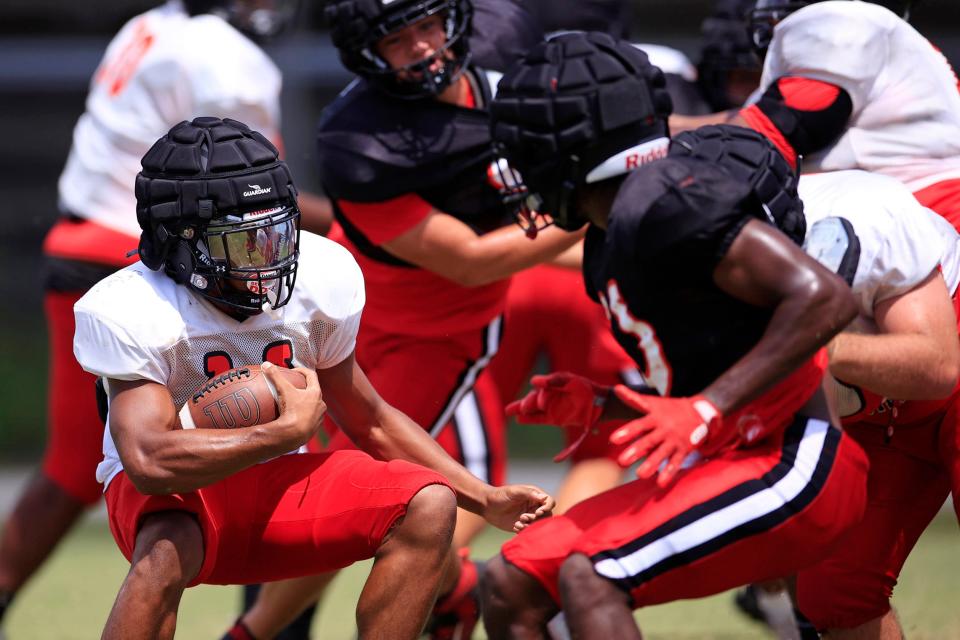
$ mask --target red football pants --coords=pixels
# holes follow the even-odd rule
[[[797,594],[801,611],[820,629],[850,629],[884,615],[890,608],[889,601],[903,564],[922,533],[941,507],[952,489],[956,510],[960,488],[960,458],[958,454],[957,424],[960,400],[956,395],[947,408],[924,420],[906,425],[899,425],[888,439],[885,428],[862,422],[844,428],[864,449],[870,462],[867,509],[864,518],[831,557],[798,575]]]
[[[483,329],[434,337],[423,337],[395,334],[361,324],[356,351],[358,362],[379,394],[390,404],[424,427],[451,456],[482,480],[495,485],[503,484],[505,477],[505,446],[504,419],[500,401],[492,382],[480,376],[499,346],[501,321],[499,317]],[[353,444],[341,431],[331,434],[329,449],[353,448]],[[331,420],[325,425],[329,433]]]
[[[45,293],[44,308],[47,323],[49,351],[49,375],[47,395],[48,424],[48,439],[42,463],[42,473],[83,504],[96,503],[103,489],[95,478],[96,468],[102,458],[103,424],[97,412],[95,390],[96,377],[84,371],[74,357],[73,348],[75,325],[73,306],[86,290],[62,291],[49,290]],[[135,261],[135,257],[125,255],[138,242],[136,238],[82,219],[62,218],[48,231],[43,248],[45,256],[99,265],[106,269],[118,269]]]
[[[710,595],[736,586],[790,575],[825,558],[863,514],[866,497],[867,460],[857,443],[823,421],[800,417],[785,431],[752,448],[730,450],[703,461],[682,472],[670,486],[661,490],[653,480],[636,480],[579,503],[565,513],[537,523],[507,542],[501,550],[505,559],[535,578],[559,604],[558,574],[564,559],[577,552],[590,557],[597,573],[630,594],[636,607]]]
[[[440,474],[403,460],[377,461],[361,451],[339,451],[330,453],[287,455],[250,467],[219,482],[191,493],[150,496],[141,495],[122,471],[110,483],[105,494],[111,531],[123,555],[130,561],[141,522],[149,514],[164,511],[183,511],[195,515],[203,533],[205,554],[201,570],[190,584],[250,584],[329,572],[373,556],[390,527],[404,514],[409,501],[422,489],[431,484],[450,485]]]
[[[44,306],[48,327],[49,352],[48,409],[48,439],[42,463],[42,472],[71,496],[85,504],[92,504],[98,500],[103,490],[95,477],[96,467],[102,459],[102,446],[104,426],[97,412],[95,393],[96,377],[82,369],[73,354],[73,340],[75,329],[73,306],[84,292],[62,292],[48,291],[45,295]]]
[[[503,337],[499,350],[487,370],[504,403],[515,399],[527,380],[538,356],[545,353],[552,371],[566,371],[583,376],[603,385],[634,382],[638,374],[636,365],[616,342],[612,335],[602,307],[590,299],[586,293],[582,274],[578,271],[550,265],[538,265],[513,276],[507,298]],[[611,445],[606,435],[599,432],[588,436],[571,457],[573,461],[603,457],[615,459],[624,447]],[[579,433],[567,432],[568,445]]]

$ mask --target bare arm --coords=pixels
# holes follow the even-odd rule
[[[404,414],[381,399],[352,355],[341,363],[329,369],[317,371],[321,386],[325,390],[330,413],[344,432],[362,449],[374,457],[382,460],[405,459],[438,471],[449,479],[458,493],[461,506],[479,514],[489,486],[474,476],[446,454],[427,432]]]
[[[772,227],[759,221],[750,221],[742,230],[714,271],[714,281],[722,290],[739,299],[758,306],[774,308],[773,315],[760,341],[746,354],[704,390],[704,394],[722,414],[729,414],[760,395],[795,369],[840,331],[856,316],[855,301],[846,283],[808,256]]]
[[[112,379],[108,382],[111,393],[109,416],[111,433],[127,475],[142,494],[164,494],[188,492],[214,483],[252,465],[296,449],[310,438],[319,426],[324,410],[315,375],[307,369],[299,369],[308,379],[307,389],[297,390],[285,380],[272,377],[280,393],[281,413],[277,420],[263,425],[234,429],[181,429],[171,395],[165,386],[149,381],[123,381]]]
[[[562,268],[580,271],[582,270],[583,256],[583,241],[580,240],[557,256],[549,263],[553,265]]]
[[[318,371],[319,380],[326,393],[331,414],[339,426],[361,449],[381,460],[402,459],[416,463],[438,472],[447,478],[457,493],[459,506],[482,516],[493,524],[507,530],[520,530],[528,523],[548,513],[553,508],[554,500],[537,488],[520,485],[494,488],[474,476],[465,468],[454,460],[432,439],[428,433],[404,414],[387,403],[380,397],[352,356],[330,369]]]
[[[519,271],[554,258],[578,242],[584,235],[585,229],[569,233],[552,226],[541,232],[531,241],[517,225],[510,225],[479,236],[467,225],[450,215],[434,210],[416,226],[382,245],[391,254],[467,287],[479,286],[503,279]]]
[[[744,127],[749,127],[747,123],[739,114],[740,108],[732,109],[731,110],[696,116],[691,116],[674,114],[669,117],[669,128],[672,134],[676,134],[684,131],[693,130],[703,126],[715,124],[727,124]]]
[[[863,387],[883,396],[903,400],[937,399],[946,397],[953,391],[960,373],[960,345],[958,341],[956,316],[945,283],[938,271],[934,271],[925,281],[909,292],[880,302],[874,310],[876,323],[882,334],[866,335],[844,332],[835,337],[830,346],[830,372],[845,382]]]

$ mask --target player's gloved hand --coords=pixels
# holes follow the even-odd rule
[[[721,427],[722,419],[718,409],[703,395],[681,398],[659,397],[636,393],[624,385],[618,385],[613,389],[616,396],[627,406],[641,412],[643,416],[627,423],[611,434],[610,442],[618,445],[633,441],[619,456],[618,463],[626,468],[641,458],[646,458],[636,471],[639,478],[649,478],[658,473],[657,482],[660,487],[668,485],[674,477],[688,454],[698,449],[707,439],[710,434]]]
[[[499,487],[492,487],[485,500],[482,516],[491,524],[503,530],[519,532],[537,520],[550,516],[555,505],[555,500],[540,488],[529,485],[507,485]]]
[[[505,409],[506,415],[515,416],[518,422],[524,424],[550,424],[573,429],[580,432],[577,438],[553,459],[557,462],[566,459],[583,441],[600,418],[611,388],[597,384],[584,377],[566,372],[559,372],[546,375],[537,375],[530,378],[533,389],[524,398],[510,403]]]

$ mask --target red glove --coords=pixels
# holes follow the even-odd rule
[[[662,487],[670,483],[688,454],[699,449],[711,433],[717,431],[722,426],[722,418],[716,407],[703,395],[684,398],[656,397],[637,393],[622,385],[617,385],[614,389],[616,396],[627,406],[643,413],[643,417],[630,421],[612,433],[610,442],[618,445],[633,441],[619,456],[618,463],[625,468],[642,458],[646,458],[636,471],[639,478],[650,478],[659,471],[657,483]]]
[[[564,460],[581,444],[601,416],[606,399],[611,391],[610,387],[599,385],[584,377],[565,372],[531,377],[531,385],[535,388],[523,398],[507,405],[504,412],[509,416],[515,416],[518,422],[524,424],[550,424],[582,431],[575,441],[553,458],[558,462]]]

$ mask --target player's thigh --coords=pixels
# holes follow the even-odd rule
[[[825,548],[862,513],[865,490],[866,461],[858,447],[822,422],[803,420],[794,423],[783,440],[774,440],[749,450],[733,450],[686,469],[671,485],[661,490],[654,481],[634,481],[583,501],[561,515],[537,525],[503,545],[503,557],[538,580],[556,599],[559,566],[573,551],[589,556],[597,572],[632,594],[637,606],[711,594],[740,584],[790,573],[821,558]]]
[[[867,505],[864,517],[847,535],[835,551],[823,561],[799,574],[797,589],[800,608],[819,628],[852,628],[884,614],[889,608],[889,600],[905,560],[924,530],[942,506],[950,491],[947,474],[935,458],[932,448],[936,431],[931,425],[926,431],[897,429],[891,442],[887,442],[880,428],[874,425],[853,425],[847,428],[865,450],[870,463]],[[921,452],[923,448],[929,449],[931,455],[920,457],[912,454]],[[900,448],[897,440],[906,440]]]
[[[217,559],[206,581],[212,583],[238,583],[263,582],[331,571],[373,556],[390,529],[405,512],[410,500],[424,487],[434,484],[447,485],[447,481],[437,473],[405,461],[377,461],[360,451],[338,451],[327,454],[288,455],[250,468],[199,492],[219,530]]]
[[[949,477],[955,513],[960,521],[960,395],[954,397],[951,403],[947,406],[945,416],[941,424],[938,441],[938,446],[943,466]]]
[[[447,453],[480,479],[495,486],[504,484],[506,480],[506,423],[498,393],[492,380],[485,376],[481,376],[472,390],[462,397],[453,411],[451,420],[434,434],[437,442]]]
[[[402,411],[420,425],[426,427],[431,426],[465,381],[465,377],[471,367],[483,354],[482,330],[441,338],[393,335],[368,328],[362,328],[357,347],[358,361],[378,393],[391,405]]]
[[[74,316],[72,307],[84,292],[62,292],[50,291],[45,294],[44,307],[48,327],[50,364],[48,388],[48,439],[42,465],[43,473],[74,498],[86,504],[92,504],[100,498],[102,489],[95,476],[97,466],[102,458],[102,443],[104,426],[98,414],[95,392],[96,377],[82,369],[73,354]]]
[[[682,599],[707,596],[742,584],[789,575],[822,559],[862,515],[865,501],[866,458],[855,443],[821,421],[800,419],[789,428],[782,442],[773,441],[755,449],[730,451],[685,471],[673,484],[651,499],[587,530],[574,548],[590,558],[597,572],[631,594],[636,607]]]
[[[486,374],[490,376],[504,402],[513,401],[524,387],[544,343],[544,335],[553,331],[553,327],[547,324],[553,319],[545,310],[544,297],[552,295],[551,285],[544,276],[550,273],[545,266],[540,265],[523,271],[513,276],[508,292],[504,317],[503,337],[498,352],[489,365]]]

